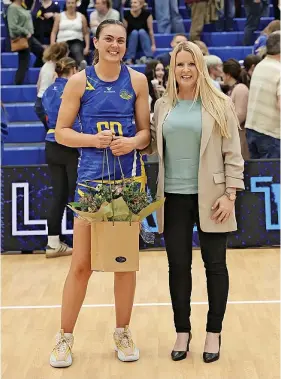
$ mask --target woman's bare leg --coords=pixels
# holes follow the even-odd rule
[[[125,273],[115,273],[114,291],[115,297],[116,324],[116,328],[123,328],[127,325],[129,325],[131,316],[134,298],[136,283],[136,272],[127,272]]]
[[[91,230],[90,225],[81,219],[75,218],[74,221],[73,248],[73,252],[71,266],[64,286],[62,303],[61,322],[61,329],[63,329],[65,333],[72,333],[85,297],[89,278],[90,278],[92,272],[91,269]]]

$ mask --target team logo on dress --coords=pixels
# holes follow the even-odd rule
[[[89,91],[94,90],[95,90],[94,86],[91,84],[89,79],[91,78],[87,77],[86,88],[86,90],[91,90]]]
[[[111,88],[114,88],[112,86],[110,87],[104,87],[107,89],[103,92],[106,93],[115,93],[115,90]]]
[[[124,89],[120,91],[120,97],[125,100],[129,100],[134,96],[128,92],[128,91]]]

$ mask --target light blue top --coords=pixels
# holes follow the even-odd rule
[[[201,101],[198,101],[193,104],[193,100],[180,100],[174,109],[172,109],[163,126],[164,148],[165,180],[165,192],[169,193],[184,194],[198,194],[198,175],[202,124]]]

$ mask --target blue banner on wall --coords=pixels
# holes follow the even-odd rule
[[[24,251],[43,250],[47,242],[47,218],[52,192],[48,168],[45,164],[41,166],[15,167],[2,167],[2,251]],[[280,160],[253,160],[245,163],[245,182],[246,190],[238,194],[236,205],[236,213],[238,225],[238,231],[230,234],[227,246],[235,248],[270,246],[277,246],[280,242]],[[140,249],[164,247],[163,236],[158,234],[158,229],[155,215],[153,214],[146,219],[143,224],[143,231],[140,238]],[[64,215],[62,223],[62,237],[68,244],[72,245],[72,222],[73,218],[72,212],[68,210]],[[146,169],[148,180],[148,189],[155,195],[158,163],[146,163]],[[197,230],[195,226],[193,237],[193,245],[198,247],[199,243]]]

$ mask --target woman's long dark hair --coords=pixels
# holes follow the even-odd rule
[[[250,79],[248,74],[245,69],[241,67],[239,62],[235,59],[229,59],[223,63],[223,73],[228,74],[238,82],[244,84],[249,88],[250,83]]]
[[[111,25],[118,25],[124,28],[126,32],[126,29],[124,25],[121,21],[111,19],[107,19],[100,23],[96,31],[96,36],[95,34],[96,39],[99,39],[101,32],[106,26]],[[94,54],[93,64],[96,65],[99,61],[99,53],[98,49],[95,49]]]

